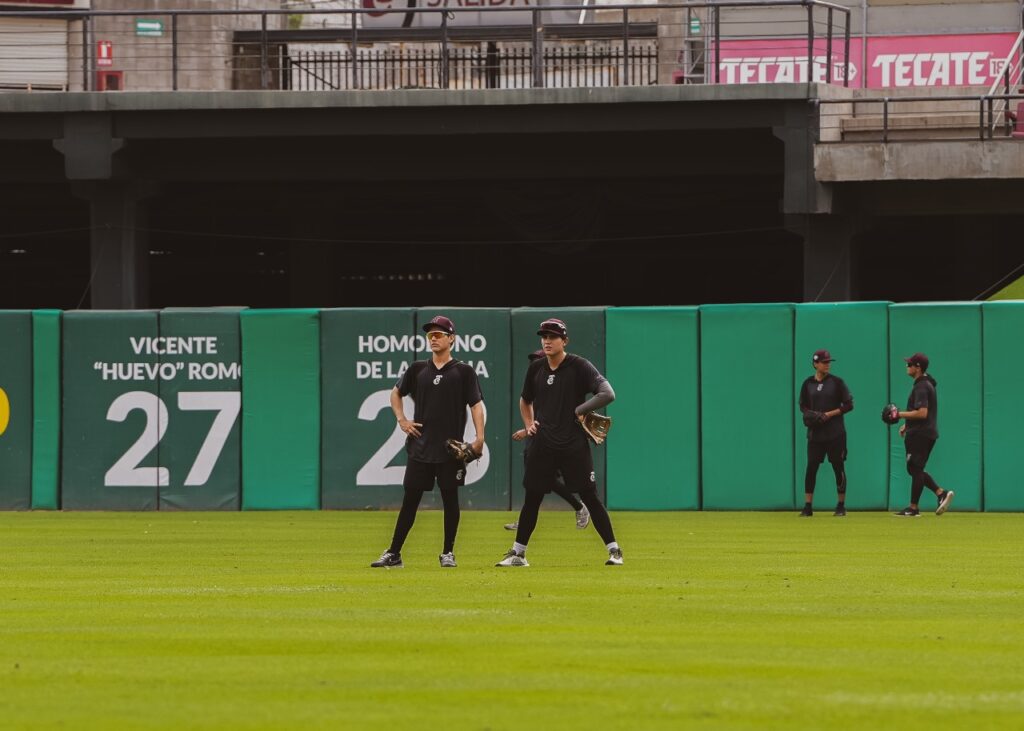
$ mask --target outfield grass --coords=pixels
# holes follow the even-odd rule
[[[614,513],[627,565],[606,568],[603,547],[593,530],[575,531],[570,513],[545,513],[532,543],[527,570],[492,568],[511,541],[506,513],[465,512],[457,548],[458,570],[439,569],[441,514],[422,512],[405,551],[405,570],[372,570],[366,567],[388,544],[395,513],[312,513],[0,514],[0,723],[4,728],[403,729],[907,729],[1022,728],[1024,720],[1024,516],[955,513],[911,519],[856,512],[843,521],[822,513],[809,521],[784,513]]]

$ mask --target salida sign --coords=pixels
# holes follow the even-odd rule
[[[369,28],[397,28],[440,27],[445,10],[459,10],[447,14],[447,26],[490,26],[531,24],[533,12],[547,4],[570,5],[581,4],[580,0],[570,0],[566,2],[549,3],[544,0],[362,0],[362,8],[373,11],[362,16],[363,26]],[[544,11],[542,21],[549,24],[572,24],[579,20],[579,12],[571,10]],[[414,9],[439,11],[435,12],[413,12]]]
[[[850,85],[870,88],[933,87],[974,85],[990,86],[1003,71],[1005,60],[1016,38],[1013,33],[960,35],[875,37],[868,39],[866,79],[860,66],[863,55],[863,45],[860,39],[851,39],[849,65]],[[719,61],[720,82],[729,84],[826,82],[827,64],[832,63],[832,83],[842,83],[844,71],[841,40],[834,41],[830,60],[823,40],[816,41],[813,61],[808,63],[807,42],[796,38],[768,42],[761,40],[726,41],[722,43]]]

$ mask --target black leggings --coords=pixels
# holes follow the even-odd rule
[[[911,486],[911,504],[917,505],[925,487],[938,495],[941,489],[925,469],[931,451],[934,446],[935,440],[909,432],[905,438],[905,446],[907,454],[907,470],[912,479]]]
[[[805,475],[805,493],[809,494],[813,494],[815,490],[817,473],[820,463],[814,463],[808,462]],[[840,462],[830,462],[834,472],[837,486],[837,491],[840,495],[844,495],[846,491],[846,479],[844,463]]]
[[[417,511],[423,495],[423,490],[413,488],[405,490],[403,502],[397,519],[392,541],[389,551],[393,553],[400,553],[406,539],[415,521]],[[457,487],[439,488],[442,500],[444,516],[444,542],[443,553],[453,552],[454,545],[460,518],[460,508]]]
[[[544,492],[527,490],[525,494],[525,500],[520,513],[516,542],[522,545],[528,545],[531,536],[536,527],[541,504],[544,498]],[[581,502],[590,510],[592,523],[606,545],[615,541],[614,534],[610,518],[607,511],[594,490],[580,493]]]

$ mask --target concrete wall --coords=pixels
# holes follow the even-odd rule
[[[853,36],[870,35],[886,35],[1009,32],[1021,31],[1021,0],[832,0],[837,4],[851,8],[851,32]],[[767,8],[763,9],[729,9],[722,12],[723,35],[742,37],[801,35],[806,32],[807,16],[805,8]],[[825,10],[816,10],[816,19],[821,33],[825,17]],[[835,22],[842,22],[837,13]]]
[[[124,89],[155,91],[172,90],[172,21],[167,12],[171,10],[278,10],[281,4],[275,0],[232,0],[226,3],[215,0],[133,0],[132,9],[137,11],[134,15],[96,18],[91,36],[90,53],[95,54],[96,41],[109,39],[114,45],[113,63],[108,69],[124,71]],[[259,50],[234,48],[232,44],[233,34],[236,30],[251,30],[260,28],[260,16],[183,16],[178,22],[178,90],[227,90],[235,88],[251,88],[258,83],[258,73],[254,82],[251,73],[241,80],[233,70],[233,54],[246,51],[256,59],[249,66],[259,67]],[[135,18],[162,20],[165,26],[161,37],[136,36]],[[93,0],[93,9],[97,11],[121,11],[126,9],[124,0]],[[282,28],[287,19],[282,15],[270,15],[268,19],[268,29]],[[78,60],[78,73],[72,72],[72,90],[81,90],[82,80]]]

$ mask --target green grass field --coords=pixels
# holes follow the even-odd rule
[[[854,513],[842,521],[823,512],[806,521],[790,513],[615,513],[614,518],[627,565],[606,568],[604,548],[593,530],[575,531],[570,512],[544,512],[524,569],[493,569],[513,537],[501,527],[511,514],[466,511],[456,551],[459,569],[440,570],[441,514],[422,512],[404,553],[406,569],[377,571],[366,567],[387,545],[395,515],[389,512],[74,514],[0,514],[0,725],[12,728],[267,729],[903,729],[1022,728],[1024,713],[1024,515],[953,513],[916,519]]]

